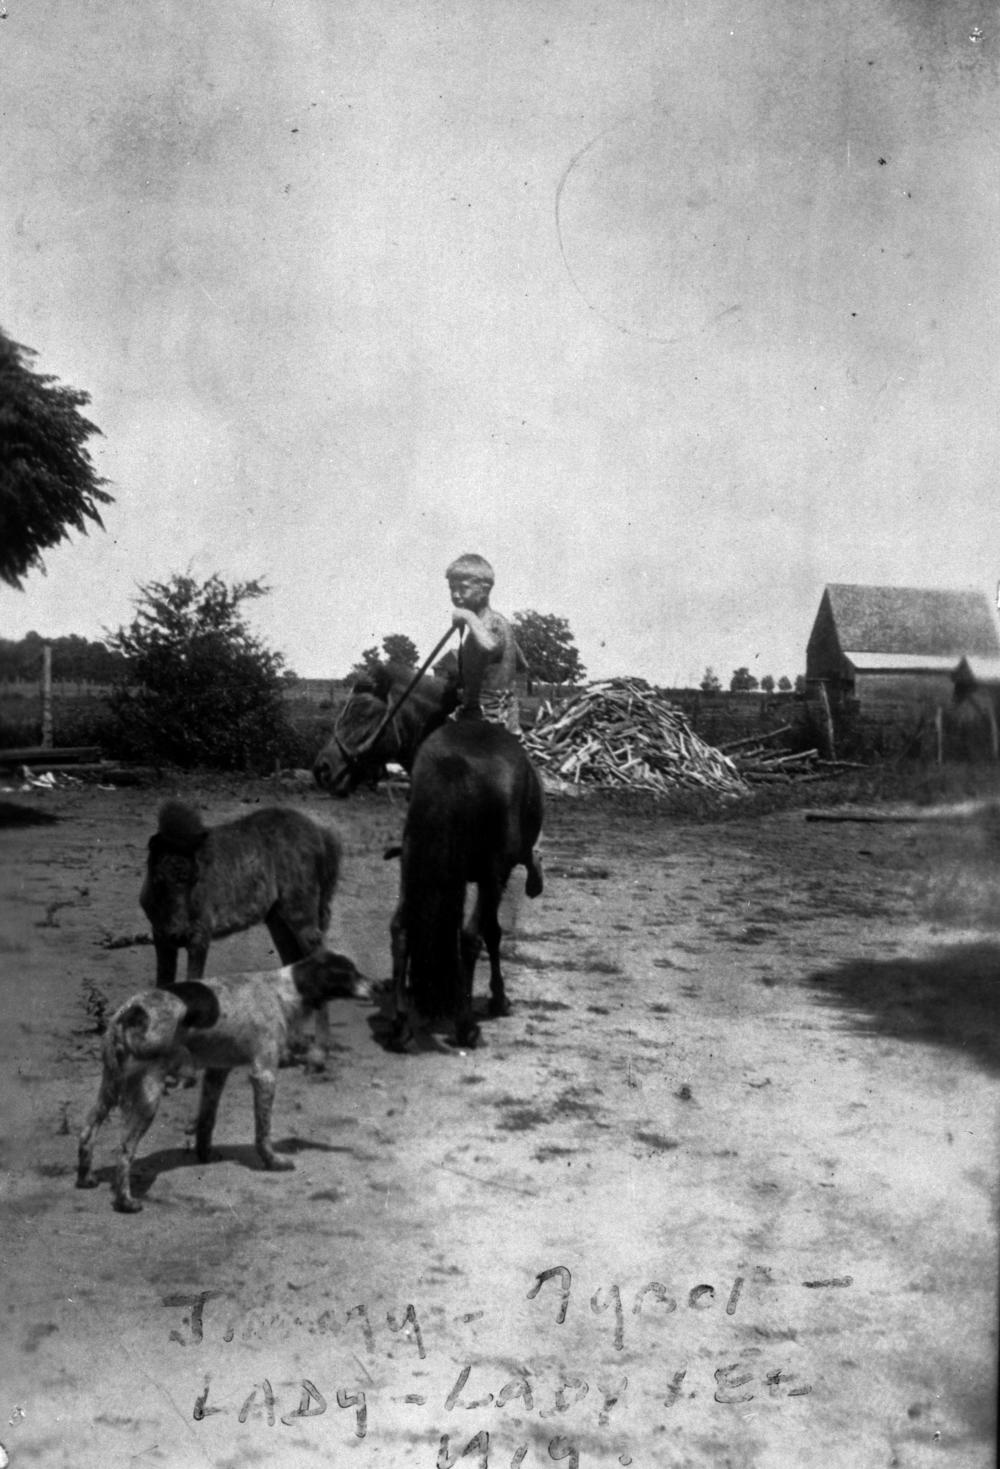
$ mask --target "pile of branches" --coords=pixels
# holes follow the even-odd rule
[[[786,784],[792,781],[822,780],[866,767],[855,762],[822,759],[816,748],[790,753],[776,743],[793,730],[793,726],[786,725],[761,736],[755,736],[732,742],[721,747],[722,751],[730,756],[743,779],[753,784]]]
[[[529,756],[544,775],[567,784],[671,794],[682,788],[733,797],[745,794],[748,789],[734,763],[725,754],[701,740],[690,727],[684,713],[641,678],[618,678],[591,684],[558,709],[543,702],[532,730],[523,739]]]

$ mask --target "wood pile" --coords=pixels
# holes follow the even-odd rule
[[[754,736],[731,742],[721,747],[722,752],[730,756],[743,779],[752,784],[785,784],[791,781],[822,780],[866,767],[853,762],[821,759],[817,748],[791,753],[774,744],[794,729],[792,725],[786,725],[761,736]]]
[[[540,706],[534,727],[523,736],[526,750],[543,775],[571,785],[672,794],[681,788],[730,797],[745,794],[748,788],[731,758],[700,739],[692,730],[684,713],[641,678],[619,678],[592,683],[558,709],[546,702]]]

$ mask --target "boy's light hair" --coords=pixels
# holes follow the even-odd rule
[[[450,581],[459,578],[473,578],[489,586],[493,586],[495,579],[494,570],[488,561],[480,555],[470,553],[459,556],[448,566],[445,573],[446,579]]]

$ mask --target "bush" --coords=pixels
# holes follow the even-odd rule
[[[228,586],[215,574],[201,585],[188,576],[175,575],[170,582],[142,586],[135,620],[108,639],[111,647],[125,657],[127,667],[108,700],[119,725],[122,752],[133,758],[221,770],[267,771],[278,760],[289,737],[283,694],[286,676],[282,656],[266,647],[247,627],[240,610],[243,604],[266,594],[267,588],[256,580]]]

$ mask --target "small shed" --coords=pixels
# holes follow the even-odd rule
[[[956,674],[963,659],[970,671],[1000,668],[1000,629],[988,597],[983,592],[938,590],[831,583],[825,589],[807,646],[806,684],[823,684],[832,709],[849,705],[868,713],[879,707],[939,707],[951,702],[954,695]]]
[[[999,757],[998,714],[1000,707],[1000,624],[990,600],[983,592],[833,584],[825,589],[807,646],[806,703],[826,747],[863,753],[936,753],[937,758],[978,759]]]

